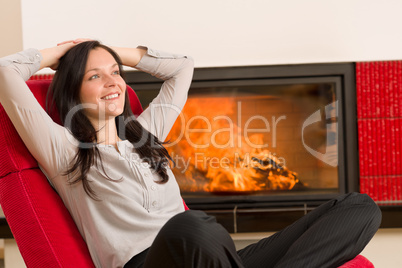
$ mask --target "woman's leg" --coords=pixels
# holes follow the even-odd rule
[[[381,213],[377,205],[373,202],[371,198],[364,194],[353,193],[351,194],[343,195],[322,205],[309,213],[305,216],[283,230],[244,249],[238,252],[243,261],[244,267],[284,267],[288,268],[293,267],[336,267],[353,258],[361,252],[374,235],[380,225],[381,219]]]
[[[142,268],[144,265],[147,254],[149,250],[150,249],[147,249],[142,252],[136,255],[132,258],[131,258],[129,262],[127,262],[124,266],[124,268]]]
[[[214,217],[206,215],[203,211],[189,210],[175,216],[166,223],[155,239],[147,254],[144,267],[150,268],[163,267],[181,267],[185,268],[196,267],[204,268],[205,267],[211,268],[216,267],[243,267],[240,257],[237,254],[233,241],[227,231],[221,225],[217,223]]]

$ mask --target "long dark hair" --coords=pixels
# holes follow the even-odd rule
[[[78,107],[81,103],[80,98],[80,91],[85,71],[87,61],[90,51],[97,48],[102,48],[109,52],[114,58],[119,66],[120,73],[123,75],[122,63],[118,55],[110,48],[96,41],[89,41],[78,44],[67,52],[60,60],[57,72],[55,74],[47,98],[48,110],[54,109],[51,105],[55,105],[63,125],[70,130],[73,135],[79,142],[80,146],[65,175],[72,174],[75,179],[68,181],[72,184],[82,181],[85,192],[94,199],[98,199],[87,178],[87,174],[91,166],[98,165],[97,159],[100,159],[101,168],[109,180],[119,181],[121,179],[111,179],[105,172],[97,145],[97,131],[93,126],[82,109],[75,109],[72,117],[68,119],[68,124],[66,124],[66,118],[71,110]],[[127,90],[125,96],[125,103],[123,113],[115,119],[118,134],[121,139],[126,139],[131,142],[134,146],[141,159],[149,164],[159,175],[162,179],[158,183],[166,183],[169,178],[167,172],[167,166],[172,159],[163,145],[154,135],[149,132],[135,119],[130,106]]]

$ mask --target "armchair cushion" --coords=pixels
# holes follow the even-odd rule
[[[368,260],[368,259],[361,255],[358,255],[353,259],[346,263],[338,267],[339,268],[374,268],[374,267],[373,263]]]

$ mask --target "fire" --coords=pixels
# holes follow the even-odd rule
[[[259,191],[282,190],[290,190],[303,184],[298,180],[296,173],[289,170],[284,164],[284,160],[274,154],[264,147],[263,134],[254,134],[249,137],[242,135],[242,130],[236,123],[236,104],[239,98],[221,97],[197,97],[188,99],[187,103],[169,135],[168,139],[170,143],[166,146],[176,165],[173,171],[183,192],[245,193]]]

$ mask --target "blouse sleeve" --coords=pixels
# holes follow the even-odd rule
[[[137,119],[142,125],[146,129],[157,137],[160,141],[164,141],[173,125],[180,113],[187,99],[187,94],[191,83],[194,66],[193,61],[190,57],[162,52],[150,49],[147,49],[147,53],[142,57],[141,61],[137,64],[136,68],[163,80],[164,82],[159,93],[149,106]]]
[[[42,57],[39,51],[35,49],[29,49],[22,52],[6,57],[0,59],[0,101],[6,112],[20,136],[30,152],[38,162],[44,172],[49,179],[56,175],[59,170],[66,164],[65,161],[72,152],[67,153],[67,149],[74,150],[76,141],[70,133],[63,127],[53,122],[53,121],[40,105],[26,84],[25,81],[39,69],[40,63]]]

